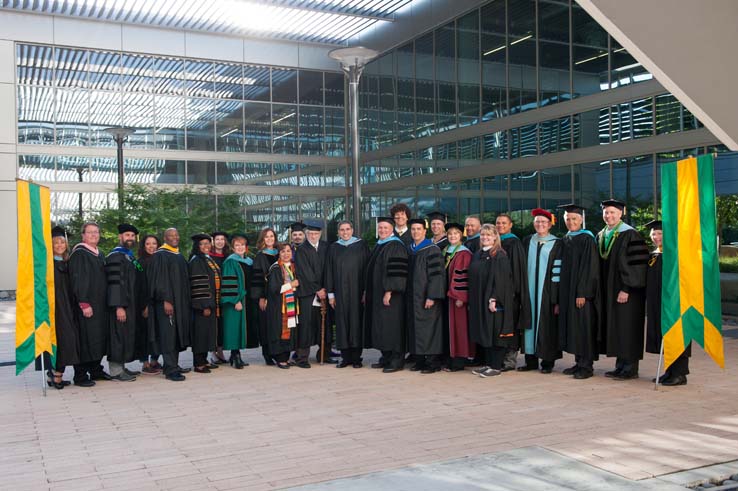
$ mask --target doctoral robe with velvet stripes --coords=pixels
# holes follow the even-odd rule
[[[446,326],[448,330],[447,338],[449,345],[448,349],[451,357],[459,357],[470,358],[475,355],[475,345],[470,342],[468,327],[468,309],[469,297],[468,268],[472,258],[472,254],[465,246],[460,246],[459,250],[455,252],[449,260],[450,254],[447,249],[445,256],[448,263],[446,269],[447,285],[447,319]],[[457,300],[463,303],[460,307],[456,305]]]
[[[114,251],[107,256],[105,266],[107,281],[107,295],[109,326],[108,351],[107,355],[108,360],[120,363],[129,363],[144,353],[136,353],[136,337],[145,333],[137,326],[147,326],[142,314],[147,305],[146,298],[146,286],[143,268],[138,262],[134,263],[132,257],[122,252]],[[116,312],[117,307],[125,308],[126,315],[126,322],[118,322]]]
[[[527,253],[528,283],[531,308],[531,328],[525,331],[523,337],[523,350],[525,354],[535,356],[546,361],[552,361],[562,357],[559,336],[558,316],[555,311],[559,300],[559,288],[561,269],[561,240],[551,235],[544,237],[534,234],[524,239],[523,245]]]
[[[416,250],[409,255],[408,270],[408,278],[406,294],[406,317],[408,337],[408,351],[415,355],[435,355],[443,353],[443,303],[446,298],[446,286],[444,262],[440,249],[428,240],[428,245]],[[429,308],[425,308],[426,300],[434,300],[434,305]]]
[[[632,362],[643,358],[644,343],[645,297],[646,276],[648,267],[649,253],[645,242],[639,233],[631,227],[615,235],[609,254],[606,258],[601,257],[605,254],[604,242],[601,238],[603,231],[598,234],[598,247],[600,254],[600,284],[602,299],[600,318],[600,325],[605,346],[600,348],[602,353]],[[617,299],[620,290],[628,294],[628,302],[618,304]]]
[[[509,306],[513,304],[514,292],[509,259],[503,249],[494,253],[480,249],[473,256],[468,268],[469,288],[469,333],[471,342],[486,348],[492,347],[509,348],[516,342],[515,333],[514,316]],[[495,312],[489,311],[489,301],[491,297],[495,299],[497,308]]]
[[[222,270],[222,279],[220,300],[221,304],[221,314],[223,329],[223,350],[238,350],[247,348],[247,289],[246,276],[244,268],[251,260],[247,258],[242,258],[235,254],[231,254],[223,263]],[[236,310],[236,304],[241,303],[241,310]]]
[[[195,255],[189,261],[191,301],[193,315],[192,332],[192,353],[206,353],[216,349],[217,339],[217,330],[218,326],[216,313],[219,293],[216,289],[216,276],[220,276],[220,270],[215,261],[205,255]],[[209,316],[204,315],[207,308],[210,312]]]
[[[408,271],[408,252],[403,242],[398,239],[375,245],[367,265],[366,280],[365,286],[364,331],[367,337],[365,346],[377,349],[381,351],[390,351],[403,354],[406,352],[405,303],[406,299],[405,294]],[[389,306],[385,306],[383,302],[384,293],[388,291],[392,292]]]

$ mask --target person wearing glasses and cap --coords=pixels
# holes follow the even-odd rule
[[[584,207],[572,203],[559,206],[564,212],[564,219],[568,232],[562,239],[562,255],[561,278],[559,294],[559,329],[562,349],[575,356],[575,365],[562,371],[567,375],[572,375],[576,379],[586,379],[593,376],[593,362],[598,359],[599,350],[598,335],[598,327],[599,257],[594,234],[584,228]]]
[[[644,342],[645,300],[646,275],[648,267],[649,254],[644,239],[635,229],[622,221],[625,211],[625,203],[615,199],[608,199],[601,203],[603,218],[606,225],[597,235],[598,250],[600,257],[600,285],[601,297],[600,328],[607,356],[616,358],[615,370],[606,372],[604,376],[618,380],[638,379],[639,360],[643,358]]]
[[[110,252],[106,259],[105,269],[108,282],[107,287],[107,298],[109,310],[109,339],[108,358],[110,375],[115,381],[134,381],[140,372],[133,372],[125,368],[125,364],[136,359],[136,336],[137,326],[145,325],[148,309],[145,275],[143,267],[134,255],[138,230],[135,226],[125,223],[118,225],[119,245]]]
[[[554,215],[546,209],[537,208],[532,211],[536,233],[525,238],[523,244],[527,254],[528,283],[532,317],[530,327],[524,331],[522,337],[525,356],[525,365],[518,367],[518,371],[538,370],[540,358],[540,372],[546,374],[551,374],[556,360],[562,357],[559,338],[558,319],[559,287],[561,267],[561,240],[549,232],[555,223]]]
[[[661,312],[662,294],[662,277],[663,263],[662,258],[663,236],[663,225],[661,220],[653,220],[645,225],[650,232],[650,237],[655,249],[651,252],[648,264],[646,287],[646,308],[647,314],[646,337],[646,352],[660,355],[662,340]],[[659,378],[659,383],[666,386],[675,386],[686,385],[689,372],[689,358],[691,354],[691,344],[685,350],[665,371]]]

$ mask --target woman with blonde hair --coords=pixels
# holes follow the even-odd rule
[[[480,345],[484,353],[485,365],[471,372],[483,378],[500,375],[504,358],[509,346],[515,339],[512,305],[514,294],[510,261],[501,245],[500,237],[494,225],[484,224],[480,231],[480,247],[475,253],[468,268],[469,302],[469,335],[471,341]]]

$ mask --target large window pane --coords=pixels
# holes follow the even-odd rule
[[[54,51],[55,80],[57,87],[74,88],[72,87],[85,88],[88,86],[88,52],[84,50],[56,47]]]
[[[186,129],[187,150],[215,150],[214,119],[214,101],[211,99],[201,99],[187,98],[186,115],[187,118]]]
[[[29,84],[47,86],[53,85],[53,67],[54,63],[52,46],[40,46],[17,44],[17,78],[18,84]]]
[[[299,153],[305,155],[319,155],[323,153],[322,145],[323,143],[323,107],[300,106],[299,119],[299,142],[300,148]]]
[[[213,77],[214,79],[213,65],[211,62],[187,60],[185,64],[185,76],[187,95],[194,97],[213,97],[214,91],[214,86]]]
[[[538,9],[539,20],[538,25],[539,38],[543,40],[557,41],[569,44],[569,6],[567,1],[553,1],[539,0]]]
[[[145,55],[127,54],[125,53],[121,55],[121,86],[124,92],[152,92],[154,84],[155,66],[152,58]]]
[[[299,70],[299,77],[300,104],[323,105],[323,73],[317,71]]]
[[[243,73],[244,95],[244,99],[256,101],[270,101],[270,69],[265,67],[249,66],[244,66]]]
[[[326,106],[343,107],[344,103],[344,75],[340,73],[325,72],[324,100]]]
[[[274,153],[289,154],[294,154],[298,153],[296,144],[297,138],[297,106],[291,105],[282,105],[274,104],[272,107],[272,149]]]
[[[244,151],[248,152],[271,153],[271,112],[269,104],[247,102],[244,104],[245,136],[245,144]]]
[[[274,102],[297,103],[297,70],[281,69],[276,69],[276,68],[272,70],[272,99]]]
[[[204,185],[215,184],[215,162],[187,161],[187,184],[199,184]]]
[[[54,89],[45,87],[31,86],[18,86],[18,143],[29,144],[54,144],[54,110],[55,104]]]
[[[155,121],[156,125],[155,146],[160,149],[181,150],[185,148],[185,101],[183,97],[169,96],[161,96],[157,95],[154,100],[155,106]]]
[[[184,61],[177,58],[162,57],[153,59],[155,74],[153,82],[154,86],[154,90],[156,94],[181,95],[185,94],[185,86]]]
[[[135,133],[128,137],[128,146],[136,148],[154,148],[155,119],[153,110],[154,106],[154,95],[142,93],[124,93],[122,97],[123,115],[123,126],[134,129]]]
[[[217,141],[217,151],[239,152],[243,151],[243,102],[231,100],[216,101],[215,112],[215,117]]]
[[[242,69],[242,65],[238,64],[228,64],[214,63],[214,97],[222,99],[243,99]]]
[[[455,128],[457,124],[456,93],[456,41],[454,22],[435,30],[435,71],[436,89],[435,93],[438,115],[437,124],[438,131],[444,131]]]
[[[339,109],[325,108],[325,154],[328,156],[344,156],[345,123],[344,109]]]
[[[111,126],[110,122],[120,124],[120,103],[113,107],[108,103],[103,103],[102,100],[109,102],[112,93],[94,92],[95,100],[93,106],[93,113],[89,114],[90,104],[89,100],[90,92],[83,90],[56,89],[56,144],[61,145],[85,146],[89,144],[89,129],[88,122]]]
[[[216,178],[217,184],[235,184],[242,183],[245,178],[245,170],[243,162],[216,162]]]
[[[185,184],[185,161],[164,160],[162,167],[159,170],[159,174],[156,180],[157,183],[176,184]]]

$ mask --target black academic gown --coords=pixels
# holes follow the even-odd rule
[[[266,281],[266,288],[265,292],[267,296],[266,321],[266,341],[268,348],[268,352],[272,355],[287,353],[295,349],[297,335],[296,330],[302,321],[302,312],[298,311],[298,322],[297,327],[290,328],[290,335],[288,339],[282,339],[283,307],[283,296],[280,292],[285,280],[283,272],[278,262],[274,262],[271,266],[267,274]]]
[[[434,246],[435,244],[442,252],[449,244],[448,240],[446,236],[443,236],[438,242],[434,242]],[[431,241],[433,240],[432,238]]]
[[[478,250],[474,255],[468,269],[469,299],[469,334],[471,342],[476,343],[485,348],[496,347],[509,348],[517,343],[515,332],[514,314],[510,306],[514,305],[514,287],[509,259],[504,250],[500,250],[494,255],[490,255],[489,251]],[[497,311],[493,313],[489,309],[489,301],[490,297],[496,300]]]
[[[242,262],[238,262],[244,275],[244,279],[247,291],[243,301],[246,312],[246,348],[255,348],[259,346],[258,322],[259,315],[258,300],[254,300],[248,294],[253,276],[253,263],[250,265]]]
[[[325,274],[325,287],[328,294],[332,294],[335,299],[335,305],[334,314],[336,330],[336,347],[341,350],[363,347],[364,339],[364,333],[362,321],[363,311],[362,296],[365,283],[366,266],[370,255],[368,247],[365,241],[359,240],[347,246],[342,245],[338,242],[334,242],[329,246],[326,259]]]
[[[93,308],[93,316],[85,319],[78,305],[76,311],[77,318],[80,328],[80,357],[81,363],[95,362],[99,361],[107,354],[108,344],[108,312],[106,299],[107,281],[104,267],[105,263],[105,258],[102,253],[95,254],[83,245],[78,243],[74,248],[69,260],[68,267],[72,289],[75,299],[79,303],[87,303]]]
[[[394,234],[394,235],[400,239],[406,247],[413,243],[413,241],[410,233],[409,226],[406,231],[400,235],[395,229]]]
[[[599,257],[594,237],[588,233],[584,232],[575,235],[567,234],[562,239],[562,255],[561,278],[559,289],[559,325],[560,345],[563,350],[587,360],[597,360],[599,351],[599,321],[598,317],[599,287]],[[576,308],[576,298],[586,298],[585,305],[581,308]]]
[[[541,267],[546,269],[540,299],[531,298],[531,318],[534,323],[537,315],[537,323],[538,329],[535,350],[535,356],[545,361],[553,361],[562,358],[559,335],[559,321],[554,308],[559,302],[560,269],[561,253],[562,244],[561,240],[555,240],[548,256],[547,264],[540,264],[539,256],[527,257],[528,265],[532,261],[537,262],[536,275]],[[533,234],[524,238],[523,247],[525,251],[529,251],[530,242],[536,238],[538,234]],[[525,350],[525,333],[522,334],[523,347]],[[531,280],[529,277],[529,289]]]
[[[142,324],[137,326],[136,343],[136,351],[138,359],[147,359],[148,355],[159,355],[159,349],[156,342],[156,325],[155,306],[150,296],[150,289],[148,283],[147,271],[149,267],[153,255],[149,255],[138,259],[144,269],[142,280],[145,285],[144,291],[146,304],[148,308],[147,316]]]
[[[531,314],[527,270],[527,255],[521,240],[515,235],[511,237],[507,237],[501,240],[501,245],[509,260],[512,274],[514,296],[512,304],[508,309],[512,312],[514,325],[516,330],[515,335],[508,340],[510,349],[518,349],[521,343],[520,336],[530,325],[531,319]]]
[[[74,300],[71,289],[67,261],[54,259],[55,328],[57,344],[56,363],[57,369],[80,363],[79,328],[77,317],[75,313],[79,308]]]
[[[642,359],[644,347],[645,297],[645,286],[649,255],[645,242],[639,233],[632,228],[621,232],[615,239],[607,258],[602,257],[605,253],[603,230],[598,235],[598,247],[600,254],[600,285],[602,297],[600,319],[601,336],[605,344],[599,352],[631,362]],[[628,302],[621,304],[616,302],[620,290],[629,294]]]
[[[191,256],[189,263],[189,278],[191,297],[191,304],[193,315],[191,330],[191,344],[193,353],[205,353],[216,350],[218,322],[216,313],[218,308],[219,299],[216,287],[216,277],[219,284],[220,278],[220,269],[216,262],[208,256],[201,254]],[[203,315],[206,309],[210,310],[210,316]]]
[[[406,292],[406,324],[408,335],[408,351],[414,355],[435,355],[442,354],[444,350],[443,341],[443,303],[446,298],[446,285],[444,261],[440,249],[429,241],[427,245],[410,253],[408,264],[408,278]],[[426,299],[434,300],[434,305],[429,309],[425,308]]]
[[[316,344],[320,344],[321,322],[320,307],[314,307],[313,303],[317,292],[324,288],[324,272],[325,262],[328,250],[328,244],[324,241],[319,241],[317,250],[307,239],[297,247],[295,254],[295,267],[296,275],[299,280],[299,285],[296,290],[299,303],[300,320],[297,330],[296,349],[307,349]]]
[[[392,240],[383,244],[377,244],[374,248],[367,264],[365,292],[364,326],[367,346],[383,351],[391,351],[397,353],[406,353],[405,306],[405,293],[408,274],[408,252],[402,241]],[[388,291],[392,292],[389,306],[385,306],[383,302],[384,293]]]
[[[143,279],[143,267],[132,257],[122,252],[114,251],[109,254],[106,259],[105,269],[107,277],[107,298],[109,310],[109,339],[108,360],[120,363],[127,363],[133,361],[139,353],[136,353],[138,326],[143,323],[142,312],[146,305],[146,285]],[[116,307],[124,307],[126,314],[126,321],[122,323],[117,321]]]
[[[266,278],[271,266],[277,261],[278,257],[276,254],[271,254],[267,253],[262,250],[255,255],[250,279],[248,296],[253,302],[256,313],[256,321],[253,327],[247,331],[247,339],[258,340],[258,343],[268,351],[267,320],[266,312],[259,309],[259,299],[267,299],[266,282]]]
[[[480,238],[478,233],[477,235],[472,238],[467,239],[464,243],[465,247],[467,247],[473,254],[480,249]]]
[[[157,345],[162,353],[169,353],[182,351],[190,345],[191,325],[190,281],[187,261],[181,254],[164,249],[159,249],[153,255],[146,270],[149,295],[154,305]],[[164,313],[163,302],[168,301],[173,305],[174,313],[171,319]]]

